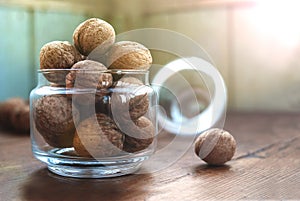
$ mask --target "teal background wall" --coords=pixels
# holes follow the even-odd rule
[[[57,12],[38,10],[33,10],[24,8],[0,7],[0,79],[0,102],[11,97],[17,97],[28,98],[30,92],[36,85],[37,70],[39,67],[39,52],[41,47],[46,43],[55,40],[67,40],[72,42],[72,33],[76,26],[87,18],[82,14]]]

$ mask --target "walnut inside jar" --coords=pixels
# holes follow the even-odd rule
[[[53,147],[63,148],[66,147],[73,147],[73,139],[75,131],[75,125],[79,118],[78,111],[74,108],[72,108],[72,102],[64,95],[48,95],[38,99],[33,102],[33,117],[35,126],[37,130],[42,136],[49,145]]]
[[[70,93],[77,104],[88,105],[93,104],[94,106],[98,99],[102,99],[101,98],[108,93],[105,89],[109,88],[112,84],[113,80],[111,73],[106,72],[107,68],[101,63],[95,61],[89,60],[85,60],[77,63],[73,65],[70,71],[66,77],[66,89],[73,89],[71,93]]]
[[[110,47],[114,42],[115,40],[115,33],[114,29],[110,24],[103,20],[96,18],[91,18],[78,25],[77,27],[74,31],[73,36],[73,40],[76,47],[80,52],[82,54],[86,56],[88,56],[93,50],[97,49],[97,53],[100,55],[104,54]]]
[[[130,77],[126,76],[127,77],[123,77],[118,81],[117,81],[112,93],[111,102],[111,108],[112,114],[115,120],[120,123],[125,121],[132,120],[136,120],[140,117],[147,113],[149,106],[149,101],[147,91],[145,85],[143,85],[142,81],[134,77]]]
[[[125,134],[125,137],[124,146],[123,150],[131,153],[140,151],[145,149],[149,147],[152,143],[154,139],[155,133],[155,128],[151,121],[147,118],[145,117],[141,117],[135,121],[134,124],[128,124]]]
[[[139,43],[131,41],[121,41],[112,45],[111,49],[108,51],[107,56],[107,65],[109,69],[123,69],[144,70],[148,70],[150,67],[152,63],[152,57],[150,51],[143,45]]]
[[[80,123],[77,127],[73,142],[75,150],[79,156],[99,158],[103,157],[107,157],[116,155],[122,152],[123,144],[123,135],[118,128],[111,118],[104,114],[98,113],[96,115],[86,119]]]
[[[67,41],[53,41],[46,44],[41,48],[40,53],[40,69],[44,71],[44,75],[49,82],[55,83],[60,85],[64,84],[65,77],[68,71],[64,71],[63,69],[69,69],[76,63],[81,60],[82,60],[82,56],[77,50],[74,46]],[[53,71],[52,69],[61,69],[59,70]]]

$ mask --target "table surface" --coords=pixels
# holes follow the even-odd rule
[[[58,176],[49,172],[44,164],[35,159],[32,155],[29,136],[0,130],[0,200],[6,201],[15,200],[35,201],[46,200],[62,200],[66,201],[83,200],[202,200],[210,199],[219,200],[252,199],[257,200],[276,199],[285,200],[289,199],[300,200],[300,114],[228,113],[226,120],[225,129],[229,130],[237,140],[238,148],[233,160],[229,162],[225,166],[213,167],[208,166],[194,155],[192,147],[171,166],[155,172],[144,174],[136,174],[106,179],[77,179]],[[164,133],[160,138],[160,146],[171,143],[175,136]],[[170,154],[180,155],[175,148]]]

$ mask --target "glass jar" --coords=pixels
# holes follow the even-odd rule
[[[118,176],[132,173],[138,170],[144,160],[148,159],[154,152],[156,144],[157,123],[155,107],[157,100],[154,90],[150,87],[148,79],[149,71],[119,70],[108,70],[104,71],[51,69],[51,70],[38,70],[38,85],[30,94],[31,118],[31,137],[33,154],[38,159],[46,163],[50,171],[63,176],[86,178],[100,178]]]

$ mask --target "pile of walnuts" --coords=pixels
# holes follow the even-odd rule
[[[144,150],[152,144],[155,133],[155,126],[146,116],[149,106],[149,98],[147,92],[140,93],[145,86],[141,80],[128,74],[117,76],[112,72],[119,70],[148,70],[152,63],[152,57],[150,51],[143,45],[133,41],[125,41],[115,42],[115,29],[108,23],[98,18],[92,18],[82,22],[73,32],[73,44],[66,41],[55,41],[45,44],[40,51],[40,67],[44,76],[49,82],[51,86],[64,88],[65,93],[45,95],[33,101],[32,105],[33,111],[34,128],[43,138],[48,145],[59,148],[74,147],[77,155],[85,157],[106,157],[119,155],[123,153],[132,153]],[[77,89],[94,89],[96,93],[77,93]],[[95,113],[88,112],[91,108],[95,108]]]

